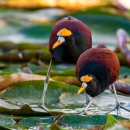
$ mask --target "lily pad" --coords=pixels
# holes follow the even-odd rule
[[[128,130],[118,122],[113,116],[109,115],[108,114],[107,123],[106,122],[105,126],[104,130],[116,130],[114,129],[121,130]]]
[[[1,103],[1,111],[7,113],[20,114],[32,114],[33,111],[35,115],[35,110],[37,113],[40,112],[44,114],[45,114],[45,111],[42,109],[38,107],[38,105],[40,102],[43,89],[43,81],[29,81],[25,82],[20,82],[13,85],[5,90],[1,95],[2,98],[4,98],[5,102],[2,100],[5,103]],[[71,113],[72,111],[72,109],[61,109],[61,104],[59,101],[59,97],[63,92],[67,92],[76,93],[76,91],[79,89],[75,86],[66,84],[59,82],[50,82],[47,91],[45,100],[45,104],[50,110],[51,108],[51,113],[59,113],[59,114],[63,112],[67,113]],[[24,111],[27,109],[29,112]],[[6,104],[5,106],[5,104],[7,101],[8,105]],[[12,108],[13,106],[17,108]],[[21,108],[24,107],[25,109]],[[11,111],[8,110],[10,109]],[[19,109],[19,113],[18,111]],[[14,110],[11,110],[12,109]],[[30,110],[31,109],[33,110]]]
[[[108,115],[98,115],[90,116],[74,115],[67,115],[69,116],[64,116],[60,119],[59,120],[57,123],[60,127],[62,124],[62,128],[68,128],[69,130],[69,127],[75,129],[81,129],[90,128],[94,126],[100,126],[105,125],[107,121]],[[54,122],[54,119],[57,117],[52,116],[50,117],[33,117],[25,118],[18,122],[21,124],[21,125],[27,128],[35,126],[40,126],[38,125],[44,126],[48,126]],[[124,118],[123,118],[119,116],[112,115],[112,117],[118,120],[120,119],[123,120],[129,120]]]
[[[54,117],[31,117],[27,118],[22,119],[24,120],[19,121],[20,124],[28,128],[30,127],[39,126],[37,125],[42,125],[46,126],[51,124],[54,120]]]
[[[54,76],[50,78],[54,79],[56,81],[63,82],[69,84],[76,85],[77,86],[81,86],[81,84],[77,79],[76,77],[70,76]]]
[[[88,112],[89,116],[91,114],[103,114],[113,109],[114,107],[115,109],[116,102],[115,95],[111,93],[107,90],[95,98],[94,102],[92,102],[96,105],[90,107],[87,112]],[[62,107],[65,108],[70,108],[75,110],[79,112],[80,112],[84,109],[86,105],[85,104],[86,101],[85,94],[81,94],[80,96],[76,94],[68,93],[63,93],[60,97],[60,102],[62,103]],[[129,101],[129,97],[124,96],[120,95],[118,95],[119,102],[123,105],[121,106],[127,107],[125,108],[130,109]],[[121,116],[129,118],[130,114],[130,113],[125,111],[121,109],[121,113],[123,113],[123,115]],[[116,114],[117,114],[117,111],[116,110],[111,113]]]
[[[62,104],[62,108],[72,108],[70,109],[79,108],[84,108],[85,106],[86,101],[85,98],[86,100],[85,94],[81,94],[79,95],[66,92],[62,94],[61,94],[60,98],[59,96],[60,101],[63,105]]]
[[[22,114],[35,114],[33,115],[40,114],[46,114],[47,112],[40,108],[38,106],[41,100],[41,97],[43,89],[43,81],[41,80],[37,81],[30,81],[20,82],[13,85],[5,90],[1,95],[2,98],[1,101],[0,111],[5,113]],[[53,115],[57,115],[69,113],[75,113],[80,112],[84,109],[85,105],[85,99],[86,101],[85,95],[77,95],[78,87],[72,85],[66,84],[59,82],[50,81],[49,84],[46,94],[45,101],[45,105],[48,109],[48,112]],[[114,107],[115,107],[115,95],[108,92],[105,92],[100,95],[96,97],[94,103],[98,105],[98,107],[96,106],[91,107],[88,111],[89,114],[103,113],[110,110]],[[128,106],[129,101],[129,97],[127,97],[119,95],[118,97],[120,102],[127,108],[129,109],[129,104]],[[127,113],[122,116],[126,117],[130,116],[128,113]],[[115,114],[116,112],[117,111],[112,112]]]
[[[118,92],[125,94],[128,96],[130,96],[130,78],[123,78],[118,80],[114,83],[115,85],[115,87]]]
[[[122,66],[120,68],[120,77],[129,76],[130,76],[130,68]]]
[[[9,127],[11,127],[16,123],[11,117],[7,117],[2,115],[0,115],[0,129],[4,130],[9,129],[11,128]]]

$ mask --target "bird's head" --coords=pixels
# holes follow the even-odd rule
[[[93,86],[93,82],[94,84],[93,80],[94,82],[93,76],[87,75],[84,76],[83,75],[80,79],[82,83],[82,85],[80,89],[78,90],[78,94],[80,94],[83,90],[87,89],[88,86]]]
[[[61,45],[61,44],[66,43],[66,40],[70,39],[71,35],[72,37],[72,32],[69,30],[65,28],[61,29],[57,34],[58,38],[57,40],[53,45],[52,49],[54,49]]]

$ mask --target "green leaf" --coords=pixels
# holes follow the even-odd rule
[[[2,72],[7,72],[10,73],[8,72],[13,73],[18,73],[23,72],[22,69],[21,69],[17,67],[8,67],[10,68],[6,68],[2,69]]]
[[[92,126],[99,125],[104,125],[105,124],[107,119],[107,115],[102,115],[88,116],[74,115],[72,116],[66,116],[61,119],[60,122],[65,123],[69,126],[71,126],[76,129],[79,128],[77,129],[84,128],[91,128]]]
[[[89,113],[87,114],[102,114],[107,112],[113,109],[114,107],[115,109],[115,101],[116,103],[115,95],[111,93],[106,90],[106,91],[102,93],[96,97],[93,103],[98,106],[93,106],[89,107],[89,108],[87,112]],[[85,107],[86,97],[85,99],[85,94],[80,94],[80,95],[69,93],[63,93],[60,97],[60,101],[62,104],[62,108],[70,108],[76,110],[76,111],[81,112]],[[129,101],[129,97],[124,96],[120,95],[118,95],[119,102],[121,102],[124,107],[128,109],[130,109]],[[122,110],[122,112],[121,112],[123,117],[129,118],[130,114],[130,113],[124,110]],[[111,113],[116,114],[117,114],[117,111],[116,110]]]
[[[69,115],[67,116],[63,116],[58,122],[59,126],[63,124],[62,128],[64,128],[64,127],[69,129],[69,127],[71,127],[75,129],[91,128],[93,126],[100,126],[104,125],[107,121],[107,117],[109,116],[105,115],[98,115],[90,116],[74,115]],[[41,125],[45,127],[46,125],[46,127],[50,125],[51,123],[51,127],[54,120],[57,117],[52,116],[50,117],[31,117],[25,118],[18,122],[21,124],[21,125],[28,128],[28,127],[32,127],[36,126]],[[121,118],[123,117],[112,115],[117,119],[127,120],[129,119]],[[58,126],[53,126],[56,127]]]
[[[76,77],[70,76],[52,76],[54,77],[50,77],[56,81],[61,82],[62,82],[73,85],[77,86],[81,86],[81,84]]]
[[[118,122],[113,116],[109,114],[107,120],[107,124],[106,122],[104,130],[128,130]]]
[[[117,115],[111,115],[117,120],[130,120],[127,118],[125,118],[121,116]]]
[[[63,129],[60,128],[58,125],[55,124],[55,123],[52,123],[50,127],[50,130],[63,130]],[[65,130],[65,129],[64,130]]]
[[[120,68],[120,77],[127,76],[125,75],[130,76],[130,68],[122,66]]]
[[[11,117],[7,117],[2,115],[0,115],[0,126],[2,130],[5,129],[7,129],[11,127],[16,123]],[[2,127],[3,127],[3,128],[2,129]]]
[[[44,69],[42,68],[41,67],[31,63],[28,63],[27,65],[29,69],[33,72],[40,70]]]
[[[81,95],[75,94],[71,94],[73,93],[64,92],[66,93],[61,94],[60,98],[59,96],[60,101],[63,105],[62,104],[62,108],[67,108],[68,107],[72,109],[77,108],[83,108],[86,106],[84,106],[86,102],[85,98],[86,100],[86,98],[84,94],[79,94]]]
[[[49,125],[54,121],[54,117],[42,117],[44,118],[36,117],[30,117],[28,118],[24,118],[23,120],[19,121],[20,124],[28,128],[31,127],[42,125],[45,126]]]
[[[47,112],[43,109],[42,109],[35,105],[35,108],[33,105],[33,107],[28,104],[20,104],[12,102],[8,103],[9,101],[8,102],[1,99],[0,100],[0,112],[5,113],[17,115],[27,115],[31,114],[36,115],[46,114]]]
[[[43,88],[43,81],[37,80],[39,81],[32,81],[20,82],[13,85],[5,90],[1,95],[1,96],[4,100],[0,99],[0,111],[5,113],[22,114],[35,114],[33,115],[40,114],[46,114],[47,112],[42,109],[38,107],[39,102],[40,104]],[[86,101],[85,95],[77,95],[78,87],[72,85],[66,84],[59,82],[50,81],[49,84],[46,94],[45,101],[45,105],[48,109],[48,110],[51,114],[56,115],[68,113],[74,113],[81,112],[85,107],[85,99]],[[107,92],[103,92],[103,93],[96,97],[94,103],[98,105],[98,108],[97,106],[93,106],[88,109],[88,114],[92,114],[99,113],[103,114],[105,112],[110,110],[115,107],[115,95]],[[125,107],[129,109],[129,106],[126,105],[129,103],[129,97],[127,97],[119,95],[120,96],[118,96],[120,103],[121,101],[124,106]],[[126,112],[123,116],[127,118],[130,114]],[[112,112],[116,114],[116,111]]]
[[[75,69],[68,69],[58,74],[60,76],[74,76],[75,78]]]
[[[46,112],[42,109],[38,107],[39,102],[40,104],[43,88],[43,81],[28,81],[24,82],[20,82],[13,85],[5,90],[1,95],[4,99],[7,99],[7,101],[0,100],[1,102],[0,106],[0,111],[5,112],[16,114],[36,114],[40,113],[45,114]],[[59,114],[63,112],[67,113],[71,113],[72,109],[61,109],[61,104],[59,101],[59,97],[62,93],[67,92],[76,93],[78,90],[79,89],[75,86],[66,84],[59,82],[50,82],[48,87],[45,99],[45,104],[50,110],[51,108],[51,113],[55,114]]]

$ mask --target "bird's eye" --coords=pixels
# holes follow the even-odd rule
[[[92,83],[92,79],[91,81],[88,83]]]
[[[70,37],[71,36],[66,36],[66,39],[69,39]]]

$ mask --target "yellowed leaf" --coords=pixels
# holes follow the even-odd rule
[[[3,90],[11,85],[16,83],[19,82],[33,80],[45,80],[45,76],[38,75],[34,74],[20,73],[16,73],[14,74],[8,75],[4,75],[0,76],[0,91]],[[53,80],[51,79],[50,79],[51,81]]]

